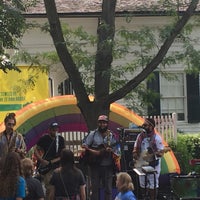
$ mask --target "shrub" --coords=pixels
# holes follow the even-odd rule
[[[170,147],[171,147],[175,155],[180,166],[181,172],[181,174],[187,174],[193,171],[197,172],[195,173],[200,173],[200,165],[190,165],[189,161],[192,159],[200,159],[200,134],[183,134],[179,133],[177,139],[177,143],[174,142],[174,140],[169,141],[168,143]]]

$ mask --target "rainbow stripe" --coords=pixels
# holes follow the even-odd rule
[[[59,96],[50,98],[33,103],[28,105],[21,109],[16,112],[16,116],[17,122],[16,128],[19,132],[24,133],[27,146],[28,150],[34,145],[43,134],[47,132],[48,126],[51,122],[55,121],[59,123],[61,132],[70,131],[88,131],[83,117],[80,112],[79,108],[77,106],[77,102],[76,98],[72,95],[67,95],[65,96]],[[138,126],[142,125],[144,119],[128,109],[116,103],[112,103],[110,109],[110,117],[109,128],[115,132],[117,128],[122,127],[129,127],[129,123],[133,123]],[[163,156],[162,161],[162,166],[161,173],[180,173],[180,168],[172,150]],[[0,123],[0,132],[4,131],[4,123]],[[165,146],[167,145],[165,141],[162,142]]]

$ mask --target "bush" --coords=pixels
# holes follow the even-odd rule
[[[180,166],[181,172],[181,174],[187,174],[193,171],[197,172],[195,173],[200,173],[200,165],[190,165],[189,161],[192,159],[200,159],[200,134],[183,134],[179,133],[177,139],[177,143],[174,142],[174,140],[168,142],[169,145],[172,149],[175,155]]]

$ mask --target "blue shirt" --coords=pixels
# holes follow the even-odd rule
[[[95,148],[101,147],[101,146],[105,147],[108,146],[112,146],[113,151],[117,143],[114,134],[112,132],[108,131],[108,135],[103,138],[102,134],[97,129],[95,130],[90,132],[83,143],[83,145],[89,146]],[[112,165],[113,160],[111,152],[109,155],[105,156],[102,157],[100,164],[102,166],[108,166]]]
[[[19,199],[19,197],[24,198],[26,194],[26,188],[25,190],[26,186],[26,183],[24,178],[20,176],[19,179],[18,183],[17,192],[15,197],[1,198],[0,196],[0,200],[16,200],[17,196]]]
[[[115,199],[116,200],[136,200],[136,198],[133,192],[132,191],[128,191],[124,193],[119,192]]]

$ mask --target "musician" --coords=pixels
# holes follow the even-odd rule
[[[155,168],[156,172],[154,181],[154,174],[148,174],[146,178],[146,188],[145,185],[145,176],[139,176],[139,181],[143,198],[147,195],[144,193],[148,192],[149,197],[150,195],[150,200],[155,200],[157,197],[157,189],[159,186],[159,177],[161,169],[161,157],[163,154],[163,150],[164,148],[161,137],[157,134],[156,134],[154,129],[155,125],[155,123],[154,119],[148,118],[146,118],[142,127],[145,130],[138,135],[134,145],[133,152],[133,157],[136,161],[139,160],[141,155],[144,155],[144,151],[146,154],[147,152],[146,157],[148,157],[149,165]],[[150,157],[152,158],[150,161]],[[154,183],[156,183],[155,187]]]
[[[20,156],[20,158],[24,158],[26,154],[26,145],[22,134],[21,134],[15,130],[14,129],[16,122],[15,113],[8,113],[4,119],[5,129],[1,134],[0,132],[0,159],[1,159],[5,158],[8,153],[11,152],[17,152]]]
[[[42,179],[44,183],[46,191],[46,197],[45,199],[49,200],[49,193],[50,187],[49,182],[52,175],[53,171],[55,168],[59,167],[60,155],[61,151],[65,148],[65,141],[63,137],[58,133],[59,129],[59,127],[58,123],[54,122],[50,124],[49,129],[49,133],[42,136],[39,140],[34,148],[34,152],[35,156],[36,157],[38,162],[37,165],[37,169],[42,176]]]
[[[104,199],[107,200],[112,200],[112,186],[114,170],[113,169],[113,163],[112,150],[116,144],[116,140],[112,132],[108,129],[108,125],[109,121],[107,116],[105,115],[99,115],[97,124],[98,126],[96,130],[90,132],[85,141],[82,147],[96,156],[99,156],[97,160],[98,160],[98,163],[94,163],[89,166],[90,167],[91,189],[92,189],[91,200],[98,200],[100,199],[99,190],[101,187],[101,183],[105,189],[104,192]],[[99,146],[104,147],[99,149],[98,148]]]

